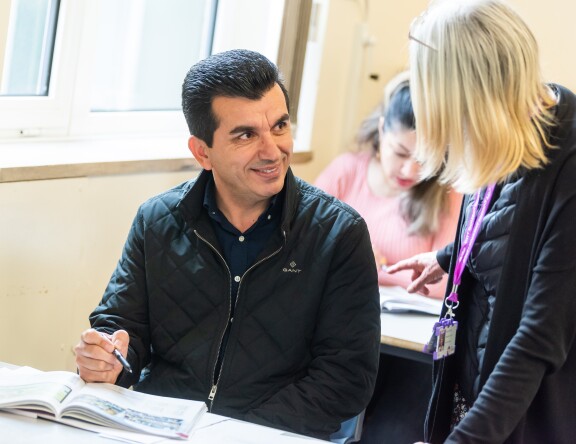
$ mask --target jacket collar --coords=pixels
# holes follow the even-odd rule
[[[556,125],[552,126],[550,133],[550,142],[554,145],[561,145],[564,140],[569,139],[576,129],[576,122],[574,118],[576,114],[576,97],[573,92],[562,86],[557,84],[549,84],[556,92],[558,96],[558,102],[555,111]],[[573,148],[572,146],[564,148]]]
[[[191,181],[188,188],[176,206],[184,215],[187,222],[194,226],[202,216],[204,212],[203,206],[206,186],[209,181],[212,180],[212,172],[203,169],[195,180]],[[282,212],[281,227],[285,232],[289,232],[299,204],[301,194],[299,181],[293,174],[291,168],[288,168],[284,184],[285,196]]]

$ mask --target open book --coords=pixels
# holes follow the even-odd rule
[[[42,417],[93,431],[91,424],[130,431],[186,440],[195,425],[207,408],[203,402],[157,396],[141,393],[106,383],[85,383],[76,373],[61,371],[25,373],[4,369],[0,374],[0,409],[12,410],[16,409],[34,413]]]
[[[434,315],[439,316],[443,305],[443,300],[429,298],[422,295],[408,293],[403,287],[397,286],[380,286],[380,303],[382,312],[410,312]]]

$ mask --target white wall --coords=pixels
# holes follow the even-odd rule
[[[145,199],[189,178],[191,173],[158,173],[0,184],[0,360],[45,369],[74,369],[72,346],[77,343],[80,332],[88,326],[87,316],[99,300],[117,261],[136,208]],[[308,164],[294,166],[295,173],[310,182],[334,156],[348,148],[356,126],[378,101],[386,80],[405,67],[407,59],[407,30],[412,18],[426,6],[426,0],[413,0],[408,2],[331,0],[320,75],[312,141],[314,160]],[[573,32],[576,3],[559,0],[549,0],[544,9],[538,0],[515,0],[541,42],[545,77],[576,89],[576,58],[572,57],[575,40]],[[364,49],[357,36],[362,29],[375,39],[374,45]],[[376,82],[368,77],[371,72],[380,76]],[[369,3],[368,11],[361,6]],[[365,20],[368,26],[359,27]]]

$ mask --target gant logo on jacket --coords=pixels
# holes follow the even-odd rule
[[[297,265],[296,262],[292,261],[289,264],[290,268],[283,268],[282,271],[286,273],[299,273],[303,270],[296,268]]]

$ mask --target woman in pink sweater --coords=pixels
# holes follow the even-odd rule
[[[315,185],[355,208],[367,222],[379,271],[379,285],[398,285],[406,287],[411,283],[411,272],[402,272],[392,275],[385,272],[386,266],[419,253],[434,251],[453,241],[462,197],[441,184],[435,179],[420,181],[419,177],[420,167],[413,157],[416,143],[415,122],[410,95],[409,85],[405,75],[401,74],[391,81],[386,90],[392,90],[385,103],[364,120],[357,135],[357,141],[360,148],[369,147],[369,150],[343,154],[336,158],[317,178]],[[429,286],[429,296],[437,298],[444,297],[445,279],[439,283]]]

